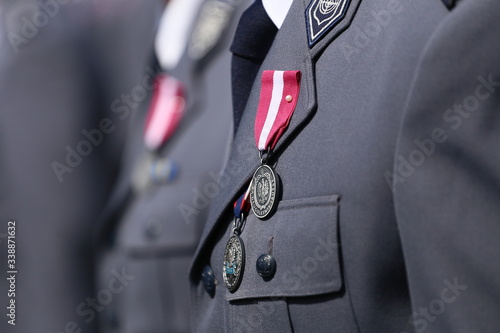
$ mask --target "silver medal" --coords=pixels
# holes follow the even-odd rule
[[[226,286],[231,292],[235,291],[238,287],[241,281],[243,274],[244,262],[245,258],[244,247],[243,243],[237,235],[233,235],[229,239],[225,249],[224,255],[223,270],[223,278]]]
[[[251,186],[250,198],[252,210],[257,217],[261,219],[265,218],[274,210],[277,200],[279,185],[277,176],[273,169],[267,165],[263,164],[254,173]]]

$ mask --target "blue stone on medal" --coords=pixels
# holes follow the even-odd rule
[[[236,291],[242,279],[245,260],[244,246],[242,241],[237,235],[233,235],[229,239],[224,252],[223,265],[223,279],[226,286],[230,292]]]

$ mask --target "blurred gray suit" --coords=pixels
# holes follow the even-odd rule
[[[120,11],[98,12],[90,1],[62,4],[57,2],[5,1],[3,5],[2,30],[5,34],[0,52],[0,179],[3,188],[0,194],[0,234],[7,234],[7,221],[14,218],[17,222],[16,239],[17,278],[16,283],[16,326],[7,324],[7,282],[5,278],[7,259],[7,240],[0,237],[0,267],[3,275],[0,280],[1,332],[41,333],[74,331],[95,332],[95,320],[87,321],[76,311],[81,305],[86,306],[87,298],[97,297],[93,288],[91,236],[94,222],[103,207],[114,180],[126,122],[111,112],[112,101],[136,85],[144,68],[147,53],[142,43],[150,44],[153,37],[154,21],[162,7],[159,2],[148,2],[146,7],[140,2],[120,2]],[[111,31],[131,30],[126,39],[135,46],[131,49]],[[105,134],[101,129],[102,119],[110,119],[104,122]],[[88,137],[92,132],[94,144]]]
[[[165,332],[190,332],[188,269],[206,218],[209,201],[215,194],[217,179],[227,157],[227,150],[232,134],[232,124],[230,82],[230,54],[228,47],[240,14],[248,1],[202,1],[196,20],[190,30],[187,46],[179,63],[173,68],[166,70],[166,74],[179,80],[184,85],[186,104],[186,113],[174,135],[158,152],[158,158],[172,159],[179,167],[178,177],[171,182],[164,184],[153,184],[141,191],[133,190],[133,177],[145,153],[144,142],[145,121],[149,107],[150,101],[145,101],[133,121],[129,135],[119,183],[108,205],[99,233],[99,266],[97,289],[105,289],[115,271],[125,270],[131,280],[128,284],[101,313],[100,332],[154,333]]]

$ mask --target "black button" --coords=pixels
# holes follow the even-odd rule
[[[274,274],[276,270],[276,262],[274,258],[269,254],[263,254],[261,255],[260,255],[256,263],[256,267],[258,274],[262,277],[267,278],[271,278]]]
[[[212,269],[209,265],[206,265],[203,270],[202,277],[202,281],[205,289],[208,294],[212,297],[214,296],[215,290],[215,277],[214,273]]]

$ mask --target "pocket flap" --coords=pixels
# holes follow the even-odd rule
[[[339,195],[280,201],[276,214],[268,220],[259,220],[252,213],[247,219],[245,227],[241,235],[245,248],[245,264],[242,281],[238,289],[233,293],[227,291],[226,298],[232,300],[251,298],[274,297],[288,297],[316,295],[339,291],[342,286],[339,257],[338,226],[337,220]],[[277,264],[274,276],[269,279],[262,278],[257,272],[256,263],[259,256],[265,253],[270,253],[274,258]]]

